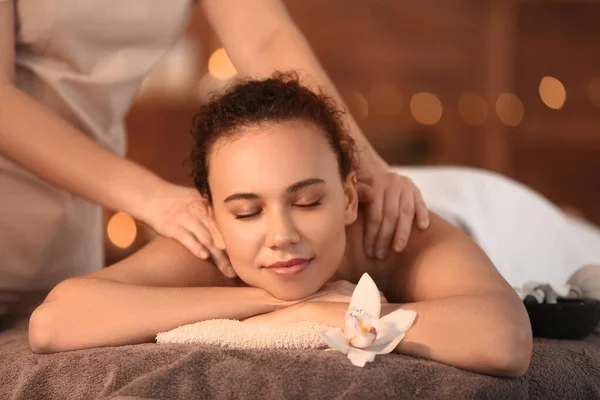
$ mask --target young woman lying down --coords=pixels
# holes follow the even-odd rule
[[[329,98],[303,87],[295,76],[278,74],[270,79],[251,81],[236,86],[201,109],[192,128],[195,142],[192,156],[195,186],[206,200],[211,235],[217,247],[226,250],[237,276],[234,280],[223,275],[209,262],[198,259],[174,240],[157,239],[133,255],[113,265],[89,275],[68,279],[57,285],[31,316],[29,336],[32,350],[38,354],[106,346],[126,345],[153,341],[156,333],[203,320],[228,318],[263,323],[285,323],[311,321],[342,327],[354,285],[365,271],[371,276],[387,300],[382,306],[382,316],[401,308],[417,311],[417,320],[394,351],[426,358],[476,372],[518,377],[527,371],[532,351],[532,334],[526,310],[514,290],[504,280],[480,248],[471,239],[433,213],[428,231],[414,230],[404,253],[391,253],[384,261],[367,258],[363,246],[364,218],[358,205],[353,143],[340,122],[340,113]]]

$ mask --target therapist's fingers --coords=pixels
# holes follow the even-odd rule
[[[402,188],[398,185],[392,185],[385,189],[382,213],[382,220],[377,237],[375,248],[375,253],[378,259],[383,260],[387,257],[396,230],[397,222],[399,218],[399,209],[398,205],[402,194]]]
[[[219,249],[214,246],[213,238],[208,229],[203,223],[198,220],[191,220],[186,223],[188,229],[193,235],[197,242],[201,244],[207,253],[206,257],[200,257],[206,260],[210,256],[210,257],[220,271],[226,276],[230,278],[234,278],[237,276],[231,265],[228,255],[224,251]]]
[[[429,211],[425,201],[420,190],[416,187],[415,198],[415,204],[417,225],[421,230],[425,230],[429,227],[430,221]]]
[[[193,254],[197,257],[203,259],[207,259],[210,255],[206,247],[201,244],[194,235],[188,230],[181,226],[173,231],[175,231],[172,237],[181,243],[185,247]]]
[[[393,251],[400,252],[404,250],[408,241],[412,228],[415,217],[415,200],[412,190],[401,195],[399,207],[400,212],[397,220],[396,231],[393,242]]]
[[[382,192],[378,194],[375,192],[374,200],[366,205],[365,216],[366,214],[365,229],[364,246],[366,255],[370,258],[374,257],[375,243],[381,224],[382,220],[384,197]]]
[[[376,198],[376,194],[372,187],[369,185],[365,183],[359,181],[357,184],[357,191],[358,201],[361,203],[369,203],[373,202]]]

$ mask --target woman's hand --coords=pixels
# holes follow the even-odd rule
[[[211,235],[208,229],[208,217],[206,207],[200,194],[193,188],[169,184],[155,192],[153,196],[147,200],[141,216],[142,221],[146,223],[160,235],[177,240],[193,254],[202,259],[211,258],[221,272],[230,279],[236,277],[227,254],[223,251],[215,248]]]
[[[330,312],[322,314],[323,305],[334,303],[338,303],[343,311],[341,314],[343,316],[349,304],[356,285],[344,280],[341,280],[325,284],[323,288],[313,295],[296,302],[292,301],[279,301],[277,305],[277,310],[272,312],[251,317],[243,320],[245,322],[264,324],[281,324],[308,321],[323,323],[324,319],[329,317]],[[380,291],[382,305],[388,303],[385,297]],[[329,310],[332,308],[324,308]]]
[[[429,213],[421,193],[414,183],[409,178],[393,172],[382,172],[367,178],[358,177],[358,192],[359,202],[367,204],[366,213],[366,224],[364,244],[366,255],[370,257],[376,257],[382,260],[388,256],[390,246],[394,251],[401,252],[405,248],[413,226],[413,222],[416,218],[417,226],[421,229],[427,229],[429,225]]]
[[[310,321],[312,312],[311,311],[313,303],[307,302],[303,302],[271,312],[247,318],[241,321],[257,324],[266,324],[279,325],[304,321]]]
[[[357,285],[343,279],[338,281],[330,282],[324,285],[318,292],[304,300],[307,302],[323,302],[346,303],[350,303],[354,291]],[[387,300],[382,292],[380,290],[380,295],[382,304],[387,303]]]

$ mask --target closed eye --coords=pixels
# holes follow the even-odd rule
[[[302,208],[308,208],[315,207],[321,205],[321,199],[318,200],[312,203],[306,204],[294,204],[295,207]]]
[[[243,214],[241,215],[237,214],[235,215],[235,219],[245,219],[253,217],[258,215],[263,211],[261,210],[258,211],[254,213],[248,214]]]
[[[308,204],[293,204],[294,207],[301,208],[313,208],[318,206],[322,204],[320,199],[316,201]],[[263,210],[259,210],[259,211],[249,214],[237,214],[235,215],[235,219],[246,219],[254,217],[259,215],[262,211]]]

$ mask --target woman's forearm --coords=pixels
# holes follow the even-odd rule
[[[56,186],[81,196],[93,202],[115,210],[122,210],[141,219],[137,214],[144,199],[150,196],[152,191],[167,184],[150,172],[128,160],[117,156],[93,141],[64,120],[12,85],[5,85],[0,88],[0,153]]]
[[[531,356],[532,346],[531,328],[525,312],[524,320],[521,314],[492,296],[458,296],[423,302],[403,304],[382,304],[382,316],[399,309],[413,310],[417,312],[417,319],[404,338],[396,348],[396,352],[425,358],[479,373],[495,375],[520,376],[527,370]],[[344,327],[344,316],[348,305],[343,303],[318,303],[317,311],[312,313],[311,320],[334,326]]]
[[[182,325],[210,319],[241,319],[275,310],[276,306],[266,292],[259,289],[244,287],[149,287],[125,284],[103,279],[102,278],[72,278],[61,283],[52,291],[44,303],[32,314],[29,331],[30,344],[34,352],[47,353],[97,347],[143,343],[153,341],[157,333],[167,331]]]

